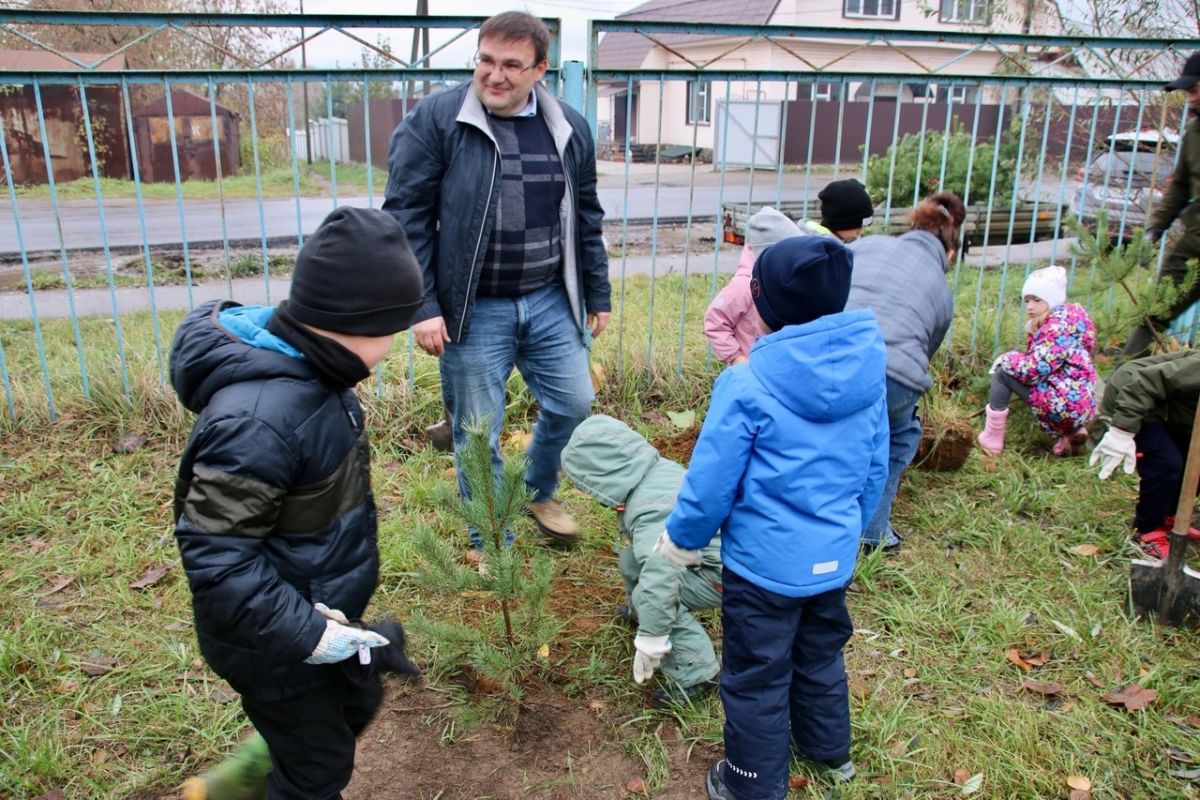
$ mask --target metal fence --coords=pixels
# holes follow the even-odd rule
[[[1077,276],[1068,223],[1093,195],[1107,205],[1115,239],[1139,227],[1159,185],[1142,186],[1142,176],[1087,169],[1110,143],[1131,130],[1180,131],[1188,109],[1157,92],[1162,80],[1146,76],[1157,54],[1171,70],[1200,40],[1095,39],[813,28],[597,21],[590,23],[588,67],[559,57],[560,21],[547,20],[556,36],[546,83],[611,135],[597,143],[614,289],[617,371],[681,372],[697,354],[695,286],[710,297],[737,260],[736,221],[760,205],[776,205],[799,217],[810,211],[825,180],[857,176],[877,194],[879,230],[890,233],[921,194],[943,187],[959,190],[972,210],[974,247],[956,263],[951,280],[971,298],[956,327],[965,347],[987,353],[1001,346],[1005,316],[1016,318],[1012,287],[1034,264],[1069,261],[1073,281],[1096,287],[1095,264]],[[8,418],[56,416],[62,396],[90,396],[98,378],[130,398],[138,369],[164,381],[169,327],[183,310],[212,297],[271,303],[287,294],[276,257],[299,247],[328,211],[340,204],[379,205],[386,136],[421,93],[470,78],[469,68],[430,66],[459,41],[472,40],[483,17],[102,14],[0,10],[2,41],[57,52],[67,68],[9,70],[0,83],[0,145],[10,226],[0,223],[0,377]],[[274,31],[274,48],[254,61],[213,68],[113,68],[112,60],[167,35],[213,45],[210,31],[234,28]],[[846,57],[817,62],[807,48],[831,40],[892,51],[953,45],[936,64],[890,72],[845,69]],[[371,68],[330,70],[283,65],[320,35],[343,35],[378,58]],[[603,34],[641,37],[678,64],[658,69],[605,69],[599,61]],[[47,32],[70,26],[108,26],[126,37],[114,50],[89,61],[49,45]],[[398,29],[450,31],[449,41],[418,58],[401,59],[361,32]],[[303,130],[333,135],[306,120],[346,117],[351,162],[336,160],[337,144],[305,148]],[[724,58],[736,49],[765,44],[793,61],[771,69],[728,69]],[[960,67],[978,54],[995,52],[1009,75],[966,74]],[[624,303],[635,283],[648,290],[649,306],[635,325]],[[1136,74],[1113,74],[1113,53],[1141,52]],[[386,376],[414,384],[417,360],[410,339],[402,375]],[[1160,135],[1153,156],[1169,168],[1178,149]],[[1104,76],[1082,76],[1078,64],[1106,62]],[[359,100],[334,109],[344,87],[357,90]],[[665,280],[679,296],[670,301],[656,288]],[[1102,303],[1121,303],[1107,290]]]

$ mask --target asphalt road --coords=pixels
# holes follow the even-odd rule
[[[241,243],[298,239],[298,228],[310,234],[335,205],[369,205],[367,196],[339,196],[336,201],[331,197],[265,199],[260,207],[256,199],[218,200],[184,200],[182,216],[176,200],[145,201],[145,241],[153,246],[166,245],[215,246],[227,240]],[[746,202],[751,193],[751,175],[743,170],[727,172],[723,187],[720,174],[707,165],[697,165],[694,179],[687,165],[663,165],[655,175],[654,165],[631,164],[627,175],[623,165],[607,161],[600,173],[598,193],[608,220],[632,219],[650,221],[657,214],[658,218],[684,218],[692,208],[693,217],[714,220],[722,202]],[[110,198],[103,201],[103,227],[99,206],[95,199],[60,201],[57,219],[50,200],[19,198],[17,203],[21,232],[20,239],[9,202],[0,202],[0,257],[19,257],[22,247],[28,253],[84,250],[137,248],[143,244],[142,223],[136,201],[128,198]],[[757,203],[775,203],[777,196],[776,174],[759,171],[754,175],[753,196]],[[804,173],[785,173],[780,200],[804,199]],[[824,181],[810,180],[810,193],[813,197]],[[381,205],[382,193],[374,195],[374,205]]]

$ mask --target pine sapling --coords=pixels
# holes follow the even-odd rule
[[[471,598],[471,605],[454,618],[442,611],[436,619],[425,613],[412,618],[412,627],[433,642],[448,667],[468,667],[515,698],[519,697],[521,676],[537,665],[538,654],[559,631],[559,622],[549,615],[546,608],[551,588],[552,564],[544,554],[512,542],[513,533],[532,495],[524,481],[525,459],[507,458],[494,473],[486,421],[470,428],[459,461],[470,496],[461,498],[454,511],[462,523],[479,534],[483,547],[478,570],[464,565],[446,539],[429,529],[419,529],[414,540],[424,563],[417,577],[423,587],[440,595]]]
[[[1142,228],[1132,229],[1128,242],[1114,244],[1110,242],[1107,215],[1101,210],[1094,230],[1085,227],[1077,220],[1072,220],[1071,225],[1078,240],[1072,251],[1078,258],[1078,268],[1091,268],[1095,275],[1092,294],[1117,288],[1127,303],[1108,303],[1105,309],[1088,307],[1089,312],[1097,324],[1099,341],[1126,336],[1130,329],[1145,322],[1151,329],[1160,349],[1169,351],[1173,347],[1152,320],[1166,318],[1177,301],[1190,292],[1197,279],[1197,261],[1188,262],[1186,274],[1179,281],[1154,279],[1153,271],[1159,251],[1159,244],[1144,240]]]

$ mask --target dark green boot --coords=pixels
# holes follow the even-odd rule
[[[190,778],[182,785],[182,800],[264,800],[266,796],[266,778],[271,769],[271,764],[267,743],[256,733],[248,739],[227,759],[200,776]]]

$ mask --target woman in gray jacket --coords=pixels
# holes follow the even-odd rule
[[[928,365],[948,330],[953,314],[953,297],[945,276],[960,246],[965,207],[957,194],[942,191],[925,199],[911,212],[910,231],[898,237],[868,236],[849,245],[854,257],[852,284],[846,310],[868,308],[875,312],[887,349],[886,387],[890,431],[889,474],[879,506],[863,535],[863,545],[894,551],[902,541],[891,522],[891,508],[902,474],[915,453],[923,432],[917,412],[918,399],[932,386]]]

